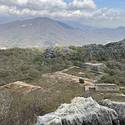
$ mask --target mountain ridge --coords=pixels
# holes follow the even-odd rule
[[[54,20],[47,17],[37,17],[37,18],[22,20],[18,20],[13,22],[2,24],[0,24],[0,45],[1,49],[3,47],[11,48],[16,47],[26,47],[24,48],[33,47],[41,47],[56,46],[60,46],[79,45],[84,45],[89,43],[90,44],[94,43],[101,44],[107,43],[113,41],[118,41],[124,38],[125,36],[125,29],[124,27],[120,27],[115,29],[107,29],[109,28],[100,29],[92,27],[83,26],[82,30],[76,27],[76,28],[72,26],[57,20]]]

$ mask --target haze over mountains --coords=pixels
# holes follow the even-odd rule
[[[89,26],[81,25],[72,25],[67,22],[68,23],[65,23],[47,18],[43,17],[41,18],[37,18],[24,20],[20,21],[16,21],[4,24],[0,24],[0,47],[44,47],[60,45],[81,45],[93,43],[102,44],[109,42],[118,41],[124,38],[125,38],[125,27],[121,27],[113,29],[107,28],[98,28]]]

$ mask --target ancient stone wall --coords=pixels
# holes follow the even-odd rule
[[[113,84],[108,84],[104,83],[106,84],[97,84],[95,85],[95,89],[96,91],[109,92],[118,92],[119,91],[119,87],[117,85]]]

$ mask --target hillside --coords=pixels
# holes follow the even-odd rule
[[[19,48],[4,50],[0,50],[0,84],[4,84],[15,81],[22,80],[31,81],[37,79],[41,76],[41,74],[45,73],[58,71],[68,67],[73,66],[73,65],[82,67],[83,62],[105,62],[110,68],[114,67],[113,68],[115,71],[117,67],[117,71],[124,74],[124,68],[125,68],[124,64],[125,60],[125,40],[119,42],[106,44],[107,45],[96,45],[96,44],[79,47],[72,46],[68,47],[62,47],[48,48],[44,50],[40,49],[17,49]],[[120,70],[123,71],[123,72],[120,72]]]
[[[98,83],[108,83],[117,85],[120,89],[116,92],[94,92],[92,95],[93,98],[98,101],[102,99],[110,99],[116,101],[125,101],[125,82],[124,78],[125,74],[125,40],[119,42],[102,45],[90,45],[78,47],[74,46],[66,47],[55,47],[44,49],[24,49],[16,48],[4,50],[0,50],[0,101],[0,117],[0,121],[1,125],[34,125],[36,122],[36,116],[43,115],[49,112],[53,111],[62,103],[67,103],[73,98],[77,96],[86,96],[84,85],[79,82],[79,77],[85,77],[85,84],[92,85],[94,80]],[[100,64],[104,66],[99,72],[97,68],[84,68],[85,64],[94,65]]]

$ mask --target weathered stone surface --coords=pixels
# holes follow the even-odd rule
[[[105,100],[99,103],[102,105],[108,107],[116,111],[118,115],[120,123],[120,125],[125,125],[125,102],[114,102],[109,100]]]
[[[102,106],[101,106],[95,101],[91,98],[89,98],[77,97],[72,100],[70,104],[62,104],[55,112],[47,114],[43,116],[39,116],[37,120],[37,124],[35,125],[120,125],[118,120],[118,116],[116,112],[112,109]]]

